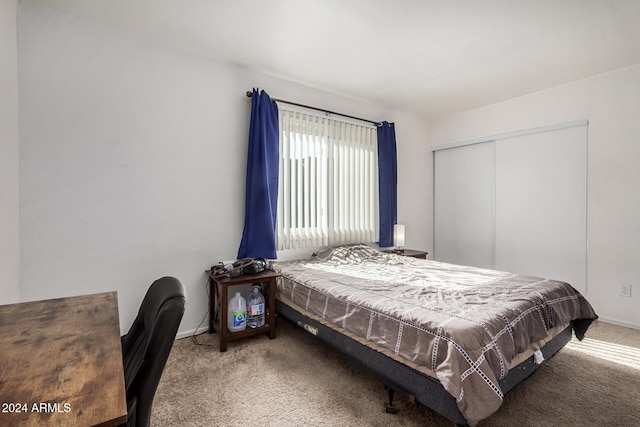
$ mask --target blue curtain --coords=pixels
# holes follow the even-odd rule
[[[259,258],[276,259],[275,229],[276,228],[279,152],[278,117],[277,107],[266,92],[253,89],[248,149],[246,184],[245,217],[244,228],[242,238],[238,252],[238,258]]]
[[[397,159],[395,129],[394,123],[389,123],[385,121],[377,128],[378,150],[379,184],[379,247],[388,247],[393,246],[393,228],[397,221]]]

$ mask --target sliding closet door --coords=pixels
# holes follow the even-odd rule
[[[587,121],[581,121],[506,134],[453,145],[434,146],[434,240],[434,259],[445,262],[482,267],[566,281],[586,295]]]
[[[493,142],[486,142],[479,144],[474,144],[434,151],[434,222],[434,259],[445,262],[488,268],[493,267],[494,214],[495,155]]]
[[[581,292],[586,291],[586,230],[587,126],[583,125],[503,139],[496,141],[496,178],[495,265],[496,269],[562,280],[568,282]]]

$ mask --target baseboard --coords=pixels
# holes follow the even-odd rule
[[[598,320],[603,322],[634,329],[639,329],[640,331],[640,325],[622,321],[615,319],[608,318],[604,317],[599,317]]]
[[[208,332],[208,326],[202,326],[198,328],[191,330],[179,332],[176,336],[176,339],[181,339],[207,332]],[[638,325],[614,319],[603,317],[599,317],[598,320],[604,322],[616,325],[640,330],[640,325]]]
[[[209,328],[208,326],[202,326],[198,328],[193,330],[179,332],[176,336],[176,340],[190,337],[194,335],[198,335],[205,332],[208,332]]]

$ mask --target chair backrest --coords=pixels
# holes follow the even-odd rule
[[[164,277],[155,281],[148,290],[141,305],[137,316],[127,334],[122,337],[123,358],[129,415],[128,426],[148,427],[150,421],[151,409],[155,393],[178,330],[184,312],[186,301],[186,292],[182,283],[174,277]]]

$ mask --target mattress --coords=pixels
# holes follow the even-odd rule
[[[453,396],[460,411],[471,426],[490,415],[502,404],[503,394],[500,383],[520,356],[550,338],[555,330],[572,321],[577,338],[581,339],[589,325],[597,316],[588,301],[569,284],[553,280],[418,259],[381,252],[366,245],[348,245],[323,251],[308,259],[273,263],[272,268],[280,274],[276,298],[295,305],[354,336],[391,354],[414,368],[435,376],[447,392]]]

